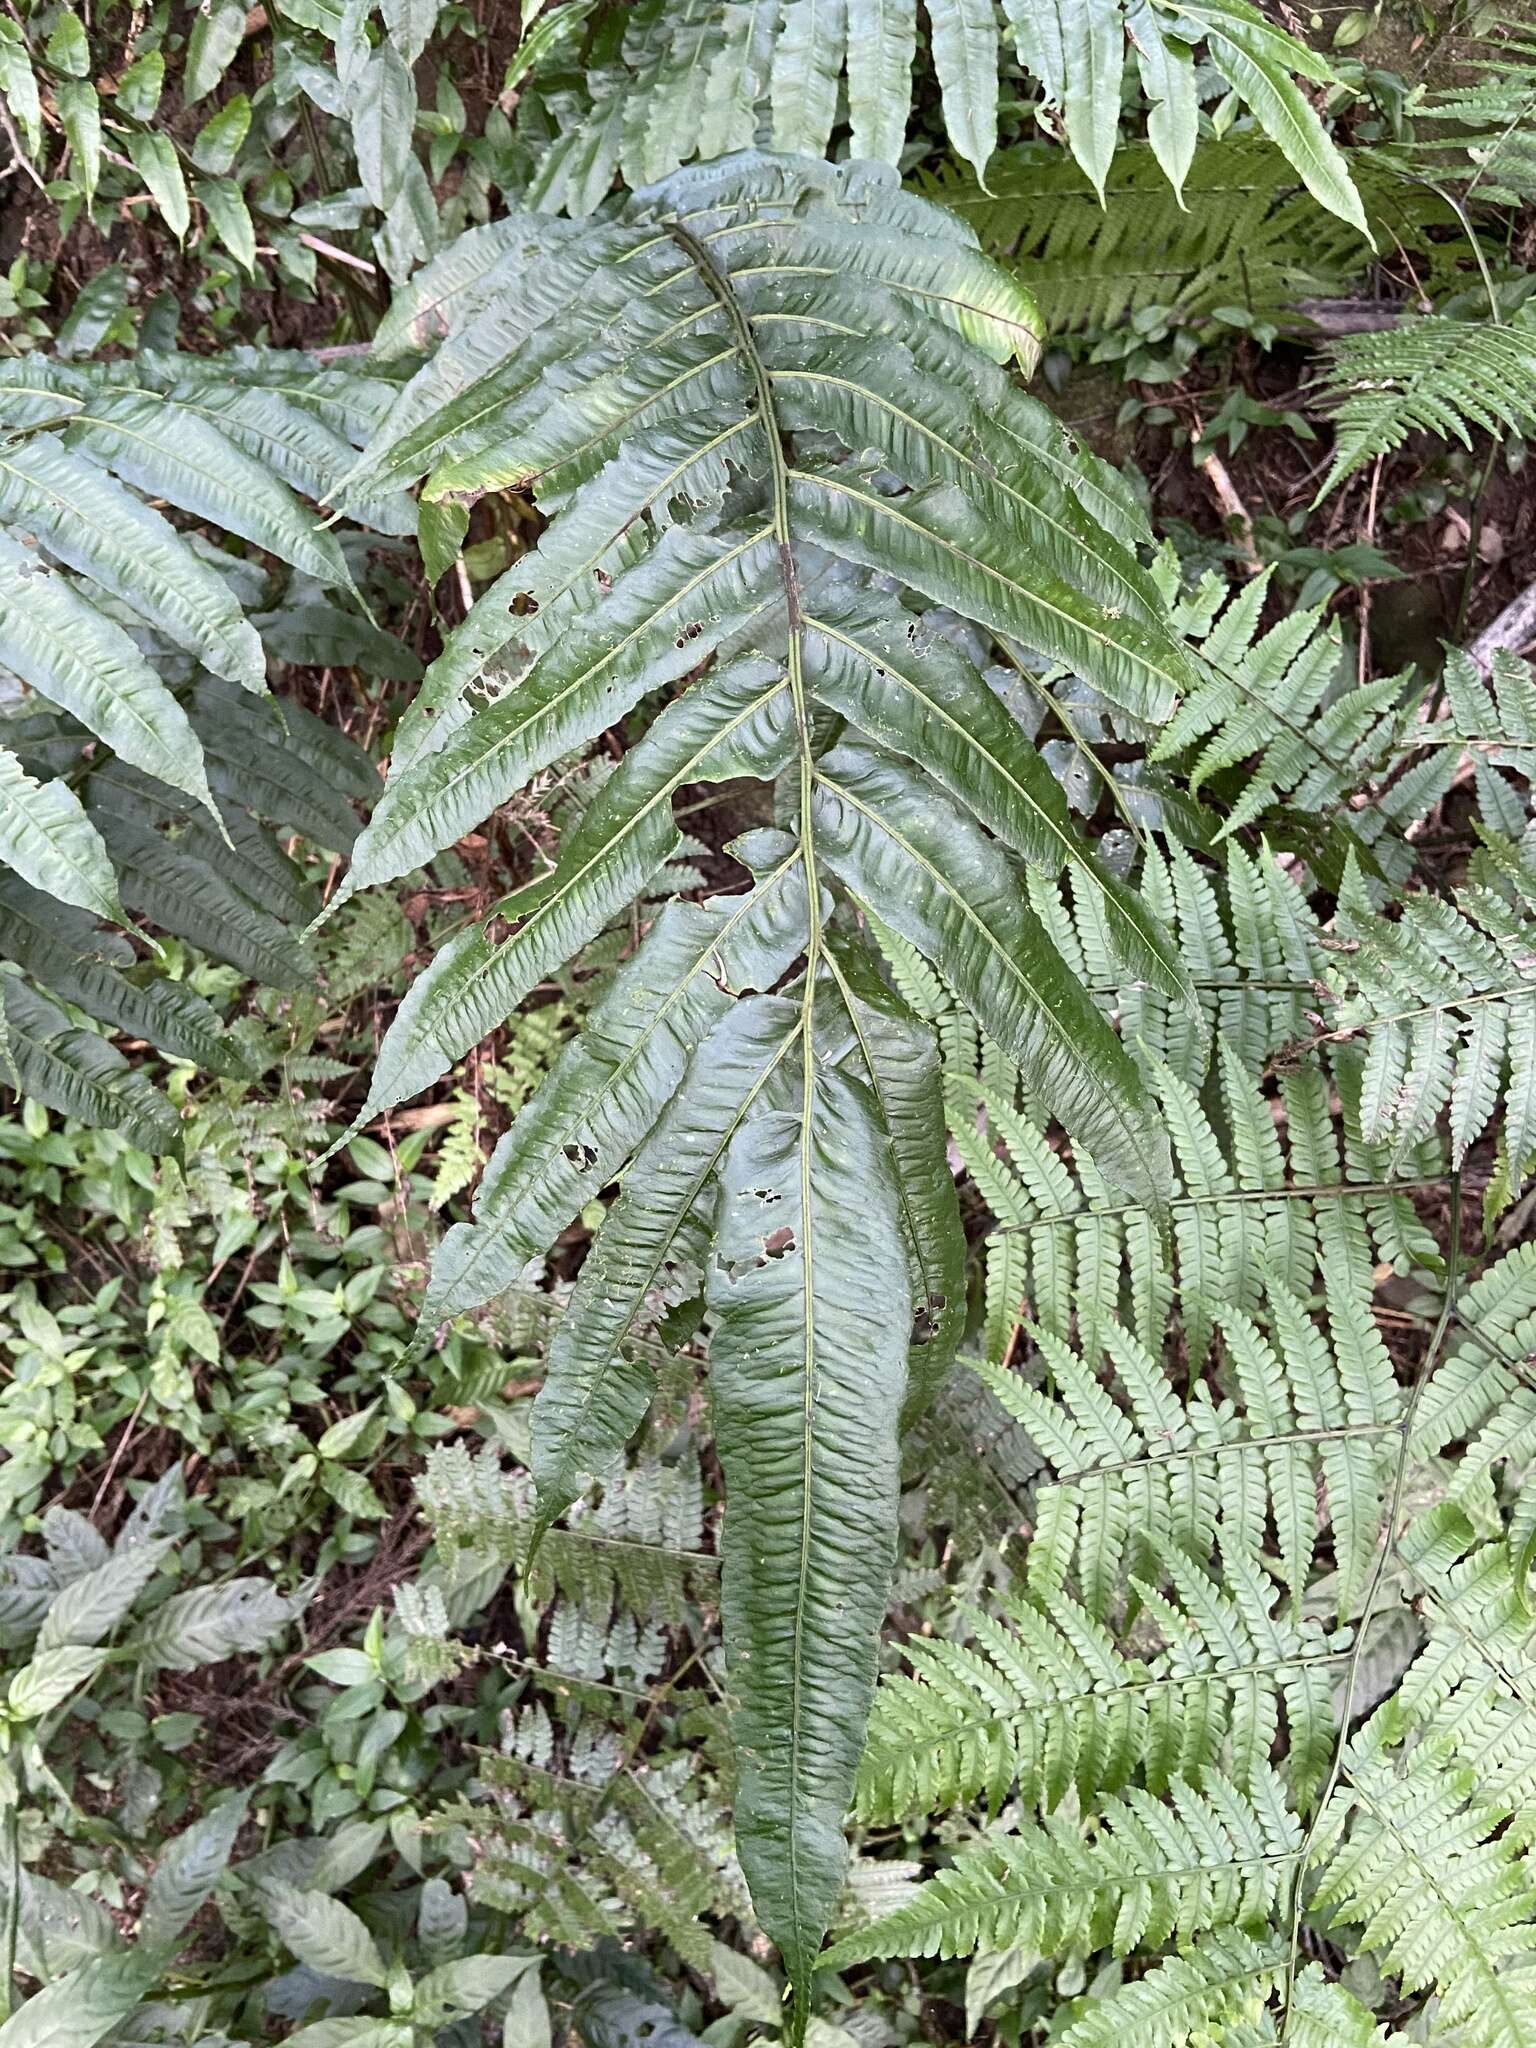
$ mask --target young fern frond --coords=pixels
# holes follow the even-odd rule
[[[1523,322],[1497,325],[1438,317],[1409,320],[1388,331],[1350,336],[1332,345],[1323,398],[1331,409],[1335,430],[1334,456],[1317,501],[1365,464],[1400,447],[1412,432],[1426,432],[1470,446],[1473,426],[1497,438],[1506,434],[1528,436],[1536,426],[1536,330]]]
[[[540,208],[588,215],[607,198],[616,174],[634,191],[663,179],[691,160],[722,156],[766,139],[774,149],[822,157],[845,124],[853,158],[900,162],[910,111],[918,18],[916,0],[872,8],[860,0],[830,12],[807,0],[687,0],[681,5],[645,0],[599,26],[585,77],[550,79],[556,131],[535,170],[526,199]],[[1095,191],[1103,193],[1119,143],[1122,79],[1130,59],[1153,106],[1149,145],[1174,194],[1181,192],[1195,151],[1201,91],[1194,54],[1201,43],[1213,75],[1241,101],[1321,206],[1363,234],[1366,218],[1346,163],[1297,81],[1330,82],[1328,62],[1242,0],[1105,0],[1044,18],[1027,0],[1004,0],[1009,36],[1018,64],[1040,89],[1047,114]],[[950,146],[984,180],[997,143],[999,43],[995,11],[966,0],[924,0],[930,44]]]
[[[498,906],[508,937],[478,923],[452,940],[410,990],[383,1044],[363,1117],[419,1092],[644,889],[678,843],[671,798],[683,785],[742,775],[781,780],[786,825],[736,844],[753,889],[660,919],[584,1038],[528,1103],[490,1174],[495,1200],[475,1228],[508,1245],[560,1225],[633,1158],[573,1293],[535,1410],[533,1460],[544,1527],[616,1456],[645,1414],[652,1384],[622,1342],[682,1249],[706,1241],[715,1415],[728,1495],[722,1612],[738,1692],[739,1841],[759,1913],[802,1989],[832,1910],[894,1546],[898,1426],[908,1384],[931,1385],[957,1332],[948,1289],[958,1224],[931,1093],[910,1088],[923,1033],[867,983],[825,921],[829,895],[875,912],[936,964],[1109,1175],[1156,1204],[1163,1175],[1160,1133],[1135,1063],[1023,904],[1013,860],[1071,872],[1095,895],[1122,964],[1181,996],[1183,971],[1142,904],[1075,837],[1058,784],[970,661],[920,615],[933,604],[1065,662],[1139,718],[1161,719],[1191,680],[1191,661],[1127,540],[1136,515],[997,366],[1033,344],[1029,309],[960,228],[873,171],[747,156],[674,181],[576,242],[556,236],[470,318],[477,351],[496,335],[495,365],[464,388],[465,340],[408,384],[354,485],[377,489],[428,471],[428,500],[520,484],[556,514],[536,550],[490,590],[445,647],[403,729],[392,778],[357,849],[348,888],[394,879],[447,846],[530,778],[664,689],[674,693],[564,841],[554,870]],[[468,1252],[489,1277],[497,1262],[484,1235],[450,1254],[457,1304]],[[908,610],[871,572],[914,593]],[[837,1584],[836,1623],[817,1589]]]

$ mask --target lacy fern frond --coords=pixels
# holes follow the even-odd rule
[[[1436,1246],[1412,1207],[1414,1191],[1440,1175],[1440,1159],[1395,1161],[1389,1145],[1362,1143],[1354,1107],[1357,1078],[1346,1065],[1336,1075],[1345,1113],[1341,1127],[1330,1113],[1327,1077],[1306,1064],[1282,1076],[1278,1097],[1285,1116],[1277,1125],[1270,1101],[1222,1040],[1217,1065],[1224,1124],[1219,1138],[1198,1092],[1162,1061],[1152,1071],[1174,1144],[1174,1174],[1169,1193],[1170,1235],[1147,1210],[1107,1200],[1089,1155],[1078,1155],[1070,1168],[1047,1143],[1038,1118],[1015,1108],[1011,1094],[963,1073],[945,1077],[951,1139],[997,1221],[984,1246],[987,1356],[1002,1364],[1026,1315],[1057,1338],[1091,1342],[1101,1325],[1118,1317],[1141,1344],[1157,1351],[1176,1295],[1191,1359],[1206,1359],[1224,1307],[1258,1310],[1265,1268],[1284,1277],[1295,1292],[1310,1293],[1321,1261],[1334,1256],[1344,1268],[1357,1267],[1366,1247],[1398,1270],[1437,1261]]]
[[[1459,1165],[1495,1115],[1502,1114],[1500,1142],[1517,1188],[1536,1141],[1536,875],[1528,847],[1484,829],[1466,881],[1450,900],[1418,890],[1404,896],[1394,920],[1377,909],[1359,868],[1351,862],[1339,895],[1334,931],[1338,953],[1331,977],[1338,991],[1333,1038],[1361,1035],[1364,1047],[1359,1076],[1359,1125],[1367,1143],[1387,1145],[1396,1161],[1447,1117],[1453,1162]]]
[[[1347,1826],[1344,1842],[1332,1850],[1313,1903],[1332,1910],[1335,1921],[1360,1928],[1373,1951],[1408,1992],[1435,1991],[1439,2020],[1473,2048],[1530,2048],[1536,2041],[1536,1889],[1521,1851],[1521,1833],[1507,1829],[1508,1807],[1483,1797],[1473,1772],[1445,1766],[1431,1744],[1407,1754],[1374,1755],[1367,1735],[1353,1746],[1346,1767],[1347,1782],[1328,1818],[1335,1833]]]
[[[910,1902],[874,1925],[843,1937],[828,1953],[828,1966],[891,1955],[952,1956],[1018,1944],[1043,1952],[1108,1949],[1117,1954],[1243,1923],[1262,1925],[1274,1914],[1293,1877],[1302,1847],[1301,1827],[1266,1764],[1244,1786],[1212,1771],[1199,1791],[1175,1780],[1164,1802],[1136,1790],[1104,1801],[1087,1834],[1073,1821],[1053,1818],[981,1840],[920,1886]]]
[[[1129,1569],[1157,1584],[1174,1550],[1204,1562],[1220,1539],[1228,1554],[1259,1556],[1272,1542],[1277,1574],[1299,1602],[1310,1581],[1317,1535],[1319,1481],[1325,1490],[1335,1561],[1334,1605],[1347,1618],[1366,1580],[1399,1437],[1401,1399],[1379,1331],[1369,1313],[1369,1267],[1362,1286],[1354,1258],[1338,1243],[1322,1261],[1329,1320],[1327,1335],[1306,1313],[1306,1300],[1271,1269],[1259,1320],[1233,1301],[1215,1311],[1229,1367],[1225,1379],[1197,1380],[1181,1395],[1156,1353],[1112,1319],[1096,1325],[1093,1345],[1080,1351],[1041,1328],[1031,1333],[1047,1388],[991,1365],[978,1368],[1043,1449],[1055,1475],[1055,1487],[1042,1493],[1029,1561],[1030,1583],[1047,1594],[1074,1580],[1084,1605],[1098,1618],[1113,1612]],[[1100,1351],[1114,1371],[1108,1387],[1100,1381]]]
[[[1187,2048],[1192,2041],[1230,2042],[1260,2041],[1270,2037],[1250,2031],[1261,2022],[1263,2000],[1285,1970],[1287,1958],[1277,1939],[1260,1940],[1235,1929],[1201,1936],[1185,1953],[1165,1958],[1140,1978],[1092,2004],[1061,2036],[1065,2048],[1116,2048],[1130,2040],[1139,2048]],[[1346,2048],[1336,2036],[1305,2036],[1298,2027],[1295,2048]]]
[[[1159,736],[1151,758],[1160,763],[1178,758],[1192,795],[1214,785],[1225,796],[1217,841],[1245,831],[1279,805],[1307,815],[1302,829],[1347,828],[1348,842],[1367,845],[1388,873],[1406,873],[1407,860],[1392,838],[1426,813],[1448,786],[1454,763],[1429,759],[1379,789],[1373,787],[1401,760],[1401,709],[1408,678],[1394,675],[1360,685],[1346,670],[1338,628],[1319,611],[1296,610],[1262,634],[1256,630],[1271,581],[1267,571],[1251,580],[1210,623],[1201,643],[1210,664],[1204,679]],[[1373,797],[1368,807],[1350,801],[1368,787]],[[1205,629],[1205,618],[1190,606],[1192,622]]]
[[[859,0],[830,14],[809,0],[685,0],[683,5],[644,0],[599,26],[585,73],[549,78],[555,134],[539,161],[527,194],[532,205],[584,215],[597,209],[618,174],[633,191],[665,178],[696,157],[704,161],[767,140],[775,150],[823,156],[846,123],[852,157],[900,162],[910,111],[918,21],[916,0],[868,12]],[[1005,0],[1013,56],[1042,94],[1044,122],[1061,134],[1086,180],[1102,195],[1120,142],[1122,79],[1131,61],[1153,106],[1149,147],[1176,196],[1182,191],[1195,153],[1200,97],[1212,86],[1235,93],[1321,207],[1364,234],[1367,222],[1350,172],[1298,80],[1328,84],[1334,75],[1326,60],[1242,0],[1192,0],[1180,7],[1149,0],[1097,0],[1088,8],[1043,20],[1027,0]],[[995,13],[960,0],[925,0],[928,33],[950,147],[984,179],[997,144],[1000,48]],[[1202,43],[1209,68],[1205,83],[1196,69],[1195,48]]]
[[[1317,500],[1366,463],[1401,446],[1412,432],[1426,432],[1470,447],[1472,427],[1497,437],[1507,434],[1529,436],[1536,427],[1536,330],[1523,323],[1499,325],[1427,316],[1382,332],[1351,336],[1333,343],[1321,397],[1332,413],[1335,432],[1334,458]]]
[[[1082,1809],[1137,1780],[1159,1795],[1177,1778],[1199,1784],[1212,1768],[1244,1778],[1271,1753],[1284,1713],[1291,1802],[1302,1811],[1323,1780],[1333,1747],[1332,1685],[1347,1655],[1315,1623],[1275,1613],[1275,1589],[1241,1551],[1224,1552],[1217,1580],[1175,1550],[1163,1557],[1169,1596],[1134,1586],[1164,1642],[1159,1653],[1127,1654],[1109,1629],[1064,1593],[1006,1600],[998,1613],[958,1614],[955,1636],[909,1639],[904,1649],[912,1675],[886,1678],[878,1692],[858,1791],[860,1816],[877,1823],[983,1800],[996,1812],[1010,1795],[1049,1811],[1074,1792]]]

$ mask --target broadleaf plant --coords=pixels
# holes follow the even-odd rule
[[[1076,837],[1058,783],[976,665],[989,648],[1020,671],[1058,663],[1140,726],[1159,724],[1200,674],[1136,550],[1150,538],[1116,475],[1075,447],[1003,368],[1037,349],[1032,304],[961,227],[874,167],[749,154],[667,181],[579,240],[515,219],[467,266],[454,251],[416,287],[419,308],[456,302],[453,332],[402,395],[347,489],[374,493],[423,477],[428,504],[518,488],[549,518],[538,546],[486,592],[446,644],[400,728],[387,789],[357,846],[345,893],[416,869],[557,761],[663,692],[667,698],[542,875],[448,941],[406,996],[383,1043],[360,1123],[425,1089],[656,878],[679,844],[672,799],[697,783],[749,776],[772,787],[773,820],[731,842],[749,889],[668,909],[492,1158],[474,1223],[451,1231],[435,1266],[428,1320],[492,1296],[601,1188],[624,1177],[577,1284],[533,1416],[542,1527],[612,1464],[649,1403],[650,1375],[620,1348],[655,1292],[682,1289],[696,1253],[706,1264],[718,1443],[727,1481],[724,1622],[740,1753],[737,1834],[756,1908],[803,1998],[843,1874],[843,1823],[862,1745],[895,1539],[898,1428],[910,1385],[931,1393],[956,1342],[959,1234],[930,1038],[875,972],[870,913],[932,961],[1104,1175],[1155,1211],[1168,1183],[1163,1130],[1136,1062],[1029,908],[1018,863],[1062,872],[1095,903],[1125,976],[1189,1000],[1178,955],[1144,903]]]

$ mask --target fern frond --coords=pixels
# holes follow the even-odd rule
[[[1524,324],[1496,325],[1426,316],[1382,332],[1349,336],[1332,344],[1322,398],[1332,411],[1336,436],[1333,460],[1315,503],[1361,466],[1400,447],[1412,432],[1426,432],[1470,447],[1472,427],[1496,437],[1505,434],[1529,435],[1536,426],[1536,331]]]
[[[619,177],[634,191],[667,177],[681,166],[766,142],[776,150],[822,157],[846,118],[854,157],[900,161],[910,112],[917,0],[871,15],[858,4],[816,12],[803,0],[687,0],[683,6],[644,0],[621,18],[620,34],[600,34],[585,74],[572,79],[564,52],[553,51],[547,68],[555,132],[532,177],[527,200],[546,210],[592,214]],[[1296,80],[1327,81],[1333,75],[1325,60],[1241,0],[1193,0],[1171,21],[1158,10],[1102,0],[1045,28],[1026,4],[1005,6],[1016,61],[1040,89],[1046,122],[1059,129],[1091,189],[1103,192],[1119,143],[1121,75],[1130,56],[1153,99],[1177,104],[1176,139],[1153,114],[1151,153],[1177,196],[1189,174],[1201,92],[1187,36],[1203,42],[1212,78],[1243,102],[1324,211],[1364,233],[1366,217],[1347,165]],[[1000,48],[994,13],[956,0],[924,0],[931,48],[950,145],[984,180],[996,145]]]
[[[1306,325],[1299,301],[1344,294],[1370,263],[1369,246],[1356,231],[1301,189],[1283,153],[1261,136],[1231,134],[1197,143],[1180,196],[1170,186],[1152,146],[1141,141],[1122,144],[1099,192],[1084,171],[1054,143],[1023,144],[1000,151],[986,170],[986,186],[958,167],[921,175],[921,189],[966,219],[987,251],[1017,269],[1039,303],[1051,336],[1112,330],[1144,310],[1157,307],[1172,324],[1195,327],[1223,308],[1239,307],[1256,321]],[[1349,163],[1372,226],[1408,248],[1430,247],[1426,229],[1456,225],[1455,212],[1435,195],[1378,172],[1356,153]]]
[[[979,1841],[922,1885],[910,1902],[874,1925],[845,1935],[828,1953],[829,1966],[891,1955],[951,1956],[1020,1944],[1044,1953],[1107,1948],[1117,1955],[1239,1923],[1264,1924],[1290,1884],[1301,1850],[1301,1830],[1268,1766],[1260,1767],[1246,1788],[1213,1772],[1200,1791],[1174,1780],[1165,1803],[1137,1790],[1103,1802],[1088,1835],[1070,1821],[1053,1819]]]
[[[1398,1161],[1448,1113],[1452,1159],[1458,1167],[1497,1111],[1503,1114],[1502,1138],[1517,1187],[1536,1141],[1536,872],[1527,846],[1484,829],[1466,881],[1451,901],[1417,890],[1404,897],[1395,920],[1377,910],[1360,870],[1351,858],[1340,891],[1334,924],[1336,957],[1330,976],[1338,995],[1333,1038],[1361,1035],[1364,1050],[1358,1079],[1360,1127],[1366,1143],[1387,1145]]]
[[[1081,1808],[1137,1779],[1161,1794],[1175,1777],[1198,1784],[1212,1767],[1244,1777],[1271,1753],[1284,1707],[1292,1804],[1303,1810],[1324,1775],[1333,1747],[1332,1679],[1346,1656],[1311,1622],[1274,1614],[1275,1592],[1245,1555],[1224,1553],[1218,1581],[1175,1551],[1165,1556],[1168,1598],[1138,1587],[1164,1643],[1161,1652],[1128,1655],[1108,1628],[1064,1593],[1004,1600],[1000,1613],[959,1614],[953,1634],[908,1640],[904,1651],[912,1675],[886,1678],[877,1696],[859,1787],[859,1813],[875,1823],[985,1799],[995,1812],[1011,1794],[1030,1806],[1054,1808],[1074,1790]]]
[[[1435,1990],[1440,2024],[1455,2030],[1473,2048],[1529,2048],[1536,2039],[1536,1886],[1520,1852],[1520,1836],[1506,1830],[1507,1808],[1482,1796],[1473,1773],[1441,1765],[1432,1746],[1395,1758],[1377,1753],[1367,1737],[1349,1753],[1346,1780],[1328,1820],[1334,1836],[1348,1826],[1344,1840],[1329,1856],[1313,1903],[1331,1909],[1336,1920],[1362,1929],[1362,1937],[1408,1992]]]
[[[1336,1561],[1334,1596],[1340,1614],[1351,1614],[1379,1534],[1383,1489],[1397,1449],[1401,1400],[1380,1335],[1366,1308],[1371,1284],[1342,1240],[1322,1259],[1329,1334],[1309,1318],[1304,1300],[1274,1271],[1265,1280],[1262,1324],[1233,1303],[1215,1313],[1230,1366],[1228,1383],[1197,1380],[1182,1395],[1171,1382],[1160,1356],[1112,1318],[1097,1325],[1095,1349],[1081,1352],[1042,1328],[1032,1332],[1045,1387],[992,1365],[977,1367],[1047,1455],[1058,1492],[1048,1511],[1043,1501],[1030,1559],[1031,1582],[1054,1591],[1073,1575],[1085,1608],[1100,1619],[1111,1612],[1130,1570],[1156,1584],[1175,1550],[1203,1564],[1220,1538],[1227,1554],[1257,1556],[1271,1536],[1278,1553],[1277,1570],[1298,1603],[1309,1584],[1316,1538],[1319,1479],[1325,1486]],[[1114,1372],[1108,1386],[1100,1379],[1099,1346]]]
[[[1263,2001],[1286,1967],[1286,1957],[1276,1940],[1260,1940],[1235,1929],[1204,1935],[1183,1954],[1166,1958],[1138,1980],[1094,2002],[1061,2036],[1065,2048],[1115,2048],[1132,2040],[1138,2048],[1188,2048],[1193,2041],[1221,2043],[1265,2038],[1246,2032],[1260,2020]],[[1315,2039],[1305,2048],[1325,2048]],[[1298,2048],[1303,2048],[1303,2036],[1298,2032]],[[1326,2048],[1342,2047],[1330,2039]]]

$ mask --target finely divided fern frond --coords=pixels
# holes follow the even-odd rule
[[[1333,1747],[1332,1682],[1347,1655],[1312,1622],[1274,1613],[1275,1592],[1240,1549],[1223,1552],[1218,1580],[1176,1550],[1164,1554],[1168,1596],[1135,1586],[1164,1642],[1158,1655],[1127,1655],[1111,1630],[1064,1593],[1006,1600],[998,1616],[977,1612],[955,1618],[970,1639],[912,1637],[904,1647],[912,1675],[886,1678],[877,1696],[859,1787],[859,1813],[874,1823],[984,1800],[996,1812],[1010,1795],[1049,1811],[1074,1792],[1082,1808],[1138,1779],[1160,1794],[1177,1778],[1199,1784],[1207,1770],[1224,1768],[1243,1778],[1269,1755],[1285,1712],[1288,1780],[1293,1804],[1303,1811],[1325,1772]]]
[[[1020,1944],[1041,1953],[1102,1949],[1121,1954],[1235,1924],[1264,1925],[1291,1883],[1302,1850],[1301,1828],[1272,1772],[1262,1763],[1244,1785],[1211,1771],[1199,1791],[1175,1780],[1164,1802],[1136,1790],[1103,1801],[1088,1833],[1075,1822],[1054,1817],[980,1840],[919,1887],[910,1901],[871,1926],[846,1935],[828,1953],[829,1966],[889,1955],[951,1956]]]
[[[1318,495],[1319,500],[1361,466],[1400,447],[1412,432],[1424,432],[1470,446],[1473,426],[1495,437],[1507,434],[1530,435],[1536,425],[1536,330],[1523,322],[1499,325],[1437,317],[1408,320],[1388,331],[1351,336],[1333,343],[1324,377],[1323,401],[1331,411],[1335,432],[1334,459]]]
[[[1497,1113],[1503,1113],[1500,1140],[1512,1185],[1518,1186],[1536,1140],[1536,873],[1527,842],[1514,843],[1484,829],[1467,879],[1451,901],[1419,890],[1405,895],[1395,920],[1378,911],[1358,867],[1351,863],[1339,896],[1334,928],[1338,954],[1331,977],[1338,991],[1332,1037],[1362,1037],[1359,1095],[1360,1130],[1368,1143],[1388,1145],[1399,1160],[1445,1116],[1449,1126],[1453,1162],[1458,1166]]]

